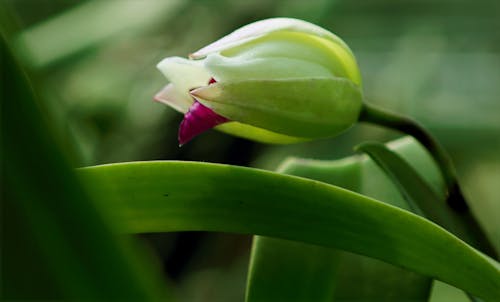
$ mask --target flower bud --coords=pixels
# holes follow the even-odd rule
[[[291,143],[310,139],[334,136],[347,129],[357,121],[362,105],[361,78],[355,58],[345,43],[332,33],[315,25],[300,20],[284,18],[277,18],[259,21],[243,27],[190,55],[190,59],[175,57],[165,58],[157,66],[171,83],[155,96],[156,100],[167,104],[186,115],[178,132],[181,145],[198,134],[212,127],[231,134],[263,142],[274,143]]]

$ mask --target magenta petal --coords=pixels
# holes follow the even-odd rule
[[[224,117],[219,115],[209,108],[205,106],[197,101],[195,101],[188,111],[184,116],[179,128],[178,137],[179,143],[181,146],[189,141],[196,136],[207,130],[212,128],[218,125],[230,121]]]

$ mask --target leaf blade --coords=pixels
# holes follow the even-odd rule
[[[173,162],[136,162],[92,167],[80,170],[81,176],[88,180],[95,193],[103,197],[102,202],[113,208],[123,230],[129,232],[155,232],[197,230],[231,232],[262,235],[339,248],[376,258],[444,281],[488,300],[493,300],[500,297],[500,271],[498,263],[480,253],[440,227],[422,218],[408,212],[352,192],[316,181],[249,168],[203,163]]]
[[[0,23],[1,38],[0,55],[3,71],[10,76],[5,77],[5,93],[1,99],[1,173],[2,183],[0,203],[2,213],[1,232],[2,249],[1,258],[1,300],[121,300],[128,299],[154,302],[158,298],[167,300],[168,294],[160,274],[129,239],[117,235],[113,226],[84,190],[74,171],[69,165],[66,156],[53,133],[44,111],[44,104],[37,99],[32,89],[33,84],[19,65],[5,38],[3,18]]]
[[[336,249],[260,236],[255,236],[252,250],[250,270],[248,275],[247,302],[265,300],[265,296],[261,294],[264,290],[276,298],[270,300],[306,301],[427,301],[430,294],[432,279],[428,277],[370,258]],[[365,156],[351,156],[336,160],[320,160],[297,158],[289,158],[280,165],[279,172],[308,178],[343,187],[365,195],[376,193],[382,200],[392,202],[391,205],[408,207],[396,189],[390,179],[386,178],[373,161]],[[432,161],[425,163],[427,153],[413,140],[407,138],[390,143],[394,149],[403,154],[412,153],[411,159],[424,163],[422,167],[427,169],[433,165]],[[438,187],[440,182],[434,182]],[[310,280],[319,280],[314,283]]]

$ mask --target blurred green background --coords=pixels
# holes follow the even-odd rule
[[[419,1],[375,0],[369,1],[313,0],[246,1],[224,0],[102,0],[81,1],[59,0],[0,0],[8,15],[9,42],[35,79],[45,109],[73,159],[74,167],[125,161],[169,159],[207,161],[274,169],[288,155],[332,160],[352,153],[353,145],[369,139],[385,141],[398,137],[397,133],[366,125],[359,125],[337,138],[287,146],[262,145],[213,131],[207,132],[179,149],[177,141],[177,128],[182,116],[166,106],[153,102],[152,97],[166,82],[154,66],[166,56],[184,56],[247,23],[264,18],[280,16],[301,18],[329,29],[347,42],[357,57],[363,76],[364,93],[368,101],[415,118],[427,127],[447,148],[455,161],[465,193],[496,246],[500,249],[500,197],[495,191],[500,183],[500,20],[500,2],[492,0],[467,1],[463,0]],[[165,274],[177,284],[179,297],[185,301],[242,301],[251,238],[247,236],[198,233],[177,234],[146,234],[141,237],[162,260]]]

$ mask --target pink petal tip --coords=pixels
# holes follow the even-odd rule
[[[185,115],[180,125],[178,135],[179,145],[181,146],[188,142],[193,138],[211,128],[229,121],[228,119],[214,112],[214,111],[197,101],[196,100]]]

